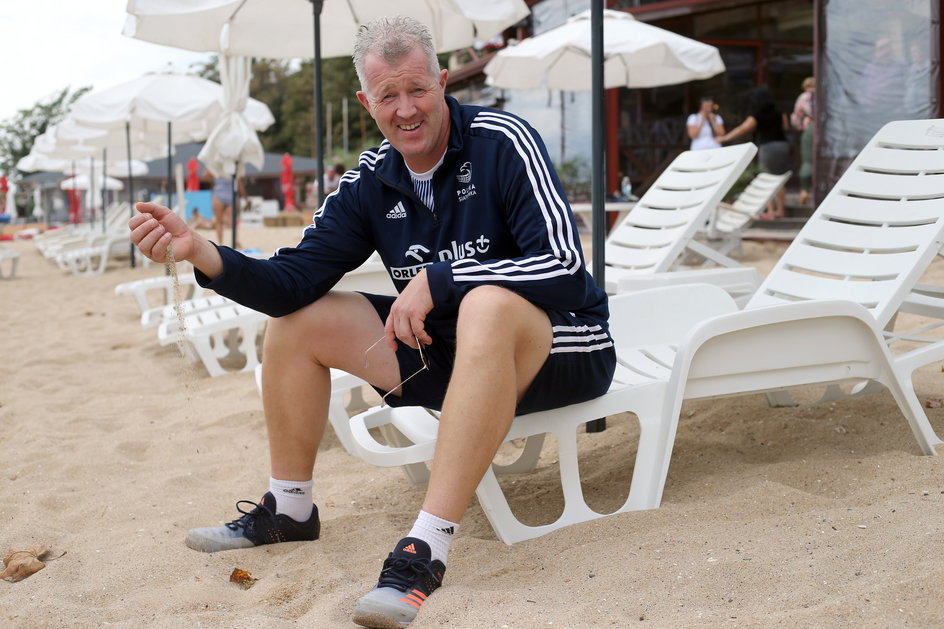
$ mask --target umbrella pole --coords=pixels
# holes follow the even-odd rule
[[[131,159],[132,160],[130,137],[130,123],[126,121],[125,127],[126,135],[126,146],[128,165],[129,195],[129,219],[134,216],[134,188]],[[130,246],[130,264],[132,269],[136,266],[135,257],[135,246],[132,242]]]
[[[173,210],[172,196],[173,192],[172,155],[173,151],[172,138],[172,124],[169,120],[167,123],[167,142],[168,146],[167,167],[166,183],[167,191],[167,206]]]
[[[102,228],[103,234],[106,230],[107,220],[107,200],[106,196],[107,192],[107,148],[103,148],[103,182],[101,194],[102,198]]]
[[[592,158],[591,181],[592,223],[592,265],[595,284],[605,291],[605,268],[604,245],[605,215],[605,174],[603,170],[606,161],[603,131],[605,112],[603,98],[603,0],[591,0],[591,53],[592,107]],[[606,427],[606,418],[601,418],[587,423],[586,429],[588,433],[604,431]]]
[[[232,236],[231,245],[233,249],[237,249],[237,226],[238,208],[237,185],[237,180],[239,169],[239,161],[237,160],[235,165],[235,169],[233,177],[231,181],[232,193],[232,207],[231,205],[232,219],[231,224]]]
[[[90,170],[89,186],[87,191],[88,193],[86,197],[86,208],[89,214],[90,228],[94,230],[95,224],[94,199],[95,186],[94,188],[94,158],[90,157],[89,172]]]
[[[322,11],[324,0],[309,0],[312,4],[313,9],[314,39],[314,59],[313,68],[314,90],[314,112],[315,140],[316,144],[315,153],[318,187],[318,208],[322,205],[325,197],[324,174],[323,138],[324,134],[323,123],[323,114],[322,110],[323,104],[321,61],[320,15]]]

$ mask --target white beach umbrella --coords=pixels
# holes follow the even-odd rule
[[[74,167],[77,172],[112,172],[120,176],[130,171],[133,176],[142,176],[148,172],[148,167],[144,162],[137,160],[131,160],[130,165],[127,160],[115,160],[104,163],[99,159],[94,159],[90,167],[88,159],[74,160],[58,158],[31,151],[30,153],[19,160],[16,165],[17,169],[24,172],[59,172],[68,173]]]
[[[125,187],[121,181],[112,177],[103,177],[102,175],[92,176],[85,173],[81,173],[63,180],[60,184],[60,189],[65,190],[80,190],[101,189],[103,185],[109,190],[121,190]]]
[[[598,286],[605,286],[603,197],[606,193],[603,179],[602,106],[602,89],[616,87],[645,88],[682,83],[714,76],[726,70],[717,48],[636,20],[630,13],[602,9],[602,0],[593,0],[591,9],[575,15],[562,25],[498,51],[484,68],[488,84],[506,89],[532,89],[542,87],[555,90],[578,91],[593,90],[594,146],[592,154],[593,194],[593,221],[592,248],[594,278]]]
[[[603,66],[604,87],[650,88],[709,78],[723,72],[725,68],[717,48],[637,20],[631,14],[606,9],[603,13]],[[484,68],[488,83],[496,87],[512,89],[532,89],[543,87],[555,90],[582,91],[591,90],[591,43],[590,10],[576,15],[560,26],[498,51]]]
[[[146,75],[101,91],[87,94],[78,99],[70,110],[70,116],[82,125],[98,128],[124,128],[126,134],[141,133],[148,137],[165,127],[168,139],[168,163],[167,172],[168,190],[172,190],[172,145],[184,141],[199,141],[207,138],[226,112],[223,88],[217,83],[192,75],[166,71]],[[273,123],[274,119],[267,105],[255,99],[248,99],[243,110],[246,125],[257,130],[265,129]],[[133,249],[130,262],[134,265],[135,257]]]
[[[69,113],[70,117],[82,125],[95,128],[123,128],[128,124],[132,130],[157,133],[166,130],[166,124],[171,124],[172,143],[203,140],[208,136],[224,112],[224,93],[220,84],[196,76],[169,71],[148,74],[104,90],[85,94],[75,102]],[[246,117],[250,125],[259,130],[265,129],[275,121],[266,104],[250,98],[246,106]]]
[[[394,14],[412,17],[430,27],[436,49],[442,52],[471,46],[475,40],[486,41],[527,16],[529,11],[524,0],[398,0],[395,4],[384,0],[191,0],[172,2],[165,0],[128,0],[124,34],[147,41],[202,52],[220,52],[222,66],[226,56],[277,58],[314,58],[316,166],[319,180],[319,196],[323,196],[324,188],[322,103],[320,69],[321,58],[351,55],[353,44],[359,26],[375,18]]]
[[[396,15],[413,17],[431,28],[436,49],[443,52],[471,46],[475,40],[486,41],[527,16],[529,11],[524,0],[337,0],[186,0],[128,0],[124,34],[147,41],[200,52],[223,52],[233,55],[269,58],[311,58],[313,54],[313,12],[319,13],[321,54],[326,58],[350,55],[359,26],[377,17]]]

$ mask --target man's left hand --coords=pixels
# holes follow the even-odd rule
[[[425,268],[414,277],[393,304],[385,325],[385,333],[388,346],[395,350],[397,346],[395,339],[399,339],[411,347],[416,348],[416,340],[425,345],[431,344],[432,340],[425,330],[425,317],[432,309],[434,305],[430,292]]]

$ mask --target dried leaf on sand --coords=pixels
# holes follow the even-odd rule
[[[0,575],[0,579],[8,579],[13,582],[20,581],[46,567],[44,561],[56,559],[64,555],[66,551],[53,551],[47,544],[20,550],[10,549],[4,559],[5,568]]]
[[[236,568],[234,568],[229,580],[240,585],[245,589],[251,588],[258,579],[251,576],[251,574],[247,571]]]

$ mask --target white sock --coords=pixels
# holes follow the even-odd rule
[[[307,521],[311,515],[313,508],[313,502],[312,493],[313,481],[288,481],[275,479],[270,477],[269,490],[276,499],[276,513],[286,515],[299,522]]]
[[[459,524],[443,519],[421,510],[408,536],[422,539],[430,545],[432,557],[441,561],[445,564],[451,542],[458,530]]]

